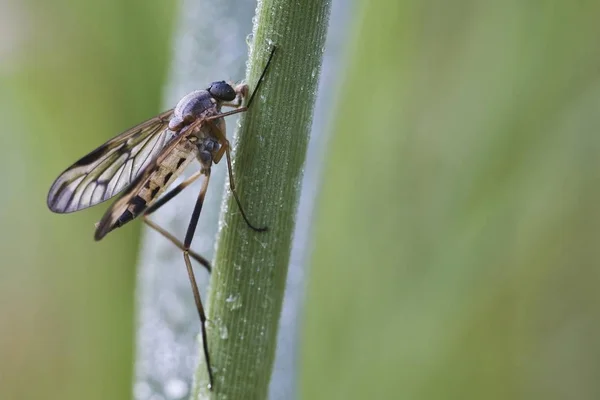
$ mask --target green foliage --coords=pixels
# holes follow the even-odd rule
[[[54,178],[74,161],[121,131],[159,111],[162,84],[169,56],[168,43],[173,15],[172,4],[154,0],[124,2],[119,0],[78,2],[64,1],[27,1],[10,4],[2,11],[3,43],[13,43],[12,52],[0,54],[3,62],[0,72],[0,116],[3,122],[0,164],[3,174],[0,202],[0,276],[0,399],[122,399],[131,398],[133,321],[133,296],[138,229],[134,224],[115,232],[100,243],[93,241],[94,226],[105,207],[70,215],[54,215],[45,207],[47,192]]]
[[[302,399],[593,399],[599,397],[600,324],[597,313],[600,248],[599,178],[600,70],[598,3],[544,2],[534,5],[521,1],[499,2],[385,1],[363,3],[350,38],[352,48],[337,111],[316,222],[316,247],[309,285],[302,367]]]

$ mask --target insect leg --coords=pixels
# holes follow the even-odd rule
[[[265,66],[257,83],[256,87],[254,91],[251,95],[247,105],[246,108],[249,108],[255,96],[255,95],[258,91],[267,71],[275,52],[277,47],[273,44],[272,49],[267,62]]]
[[[245,112],[249,109],[246,107],[240,107],[240,108],[215,115],[205,118],[200,121],[205,122],[206,122],[221,118],[235,114],[237,114],[243,112]]]
[[[241,84],[235,88],[238,95],[233,102],[226,102],[221,105],[225,106],[239,108],[242,104],[243,100],[247,95],[248,86],[244,84]],[[272,46],[272,49],[265,67],[262,72],[255,89],[251,95],[247,105],[244,109],[248,109],[252,103],[253,100],[260,87],[260,86],[263,81],[272,59],[276,49],[276,46]],[[238,92],[238,88],[244,88],[241,93]]]
[[[142,216],[143,221],[150,227],[158,232],[180,249],[183,250],[183,244],[173,235],[149,219],[148,216],[157,210],[196,180],[202,175],[201,171],[198,171],[170,191],[145,210]],[[209,261],[197,253],[190,250],[189,252],[191,257],[206,268],[211,273],[211,267]]]
[[[255,231],[262,232],[267,231],[267,226],[258,228],[251,224],[243,208],[235,187],[232,168],[231,166],[230,145],[229,141],[225,138],[225,133],[221,131],[217,125],[211,122],[212,117],[205,120],[211,125],[219,140],[221,147],[213,157],[212,161],[216,164],[220,161],[224,153],[226,153],[229,178],[229,185],[242,216],[249,227]]]
[[[223,138],[218,141],[221,145],[221,146],[218,151],[217,151],[213,157],[213,163],[217,165],[222,158],[225,153],[226,148],[230,145],[227,139],[223,137]],[[228,143],[227,144],[223,145],[224,142]]]
[[[148,218],[146,215],[142,215],[142,220],[150,227],[162,235],[181,250],[184,251],[183,243],[182,243],[173,235]],[[189,255],[199,263],[206,268],[208,272],[211,272],[212,270],[210,263],[208,260],[197,253],[189,249]]]
[[[206,176],[201,189],[192,214],[183,245],[183,255],[192,289],[201,324],[201,331],[203,346],[203,350],[207,366],[209,381],[209,387],[212,388],[213,383],[213,379],[208,349],[206,326],[206,317],[192,267],[189,255],[190,255],[189,249],[195,232],[201,211],[209,181],[210,175],[210,167],[203,166],[201,173]]]
[[[232,168],[230,149],[229,141],[225,140],[225,142],[221,146],[225,147],[225,151],[227,162],[229,178],[229,185],[235,200],[237,204],[243,218],[249,227],[253,230],[258,232],[262,232],[267,231],[268,227],[265,226],[261,227],[256,227],[252,224],[250,222],[246,215],[236,190],[235,185]]]

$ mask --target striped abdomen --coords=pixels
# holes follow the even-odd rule
[[[96,233],[96,240],[98,240],[112,230],[121,226],[137,217],[163,193],[175,180],[184,170],[190,162],[195,159],[198,152],[196,145],[192,141],[183,139],[155,168],[145,174],[141,174],[139,178],[146,182],[141,186],[134,183],[130,186],[132,191],[125,192],[118,202],[115,203],[111,211],[110,226],[101,228],[99,227]]]

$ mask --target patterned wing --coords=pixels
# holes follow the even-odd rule
[[[173,113],[171,109],[126,131],[102,145],[76,162],[61,174],[52,185],[48,194],[47,203],[51,211],[58,213],[67,213],[77,211],[97,204],[107,200],[119,193],[137,177],[157,154],[167,145],[172,138],[173,133],[167,129],[168,122]]]
[[[116,228],[120,227],[137,217],[151,204],[157,199],[160,195],[176,178],[195,157],[198,153],[198,149],[195,143],[187,140],[187,133],[192,131],[184,129],[172,140],[150,162],[113,204],[109,207],[96,227],[95,240],[100,240],[109,232]],[[200,125],[196,124],[191,127]]]

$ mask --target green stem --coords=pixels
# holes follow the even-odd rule
[[[255,232],[246,225],[230,193],[225,200],[208,303],[209,333],[208,338],[215,383],[212,393],[207,390],[206,365],[201,362],[198,369],[195,398],[261,399],[266,397],[275,351],[277,329],[284,292],[299,193],[329,16],[330,2],[326,0],[289,1],[281,0],[264,0],[258,6],[247,81],[253,90],[274,44],[277,49],[269,70],[251,109],[242,119],[235,146],[233,168],[236,186],[245,210],[254,225],[269,227],[268,233]]]

